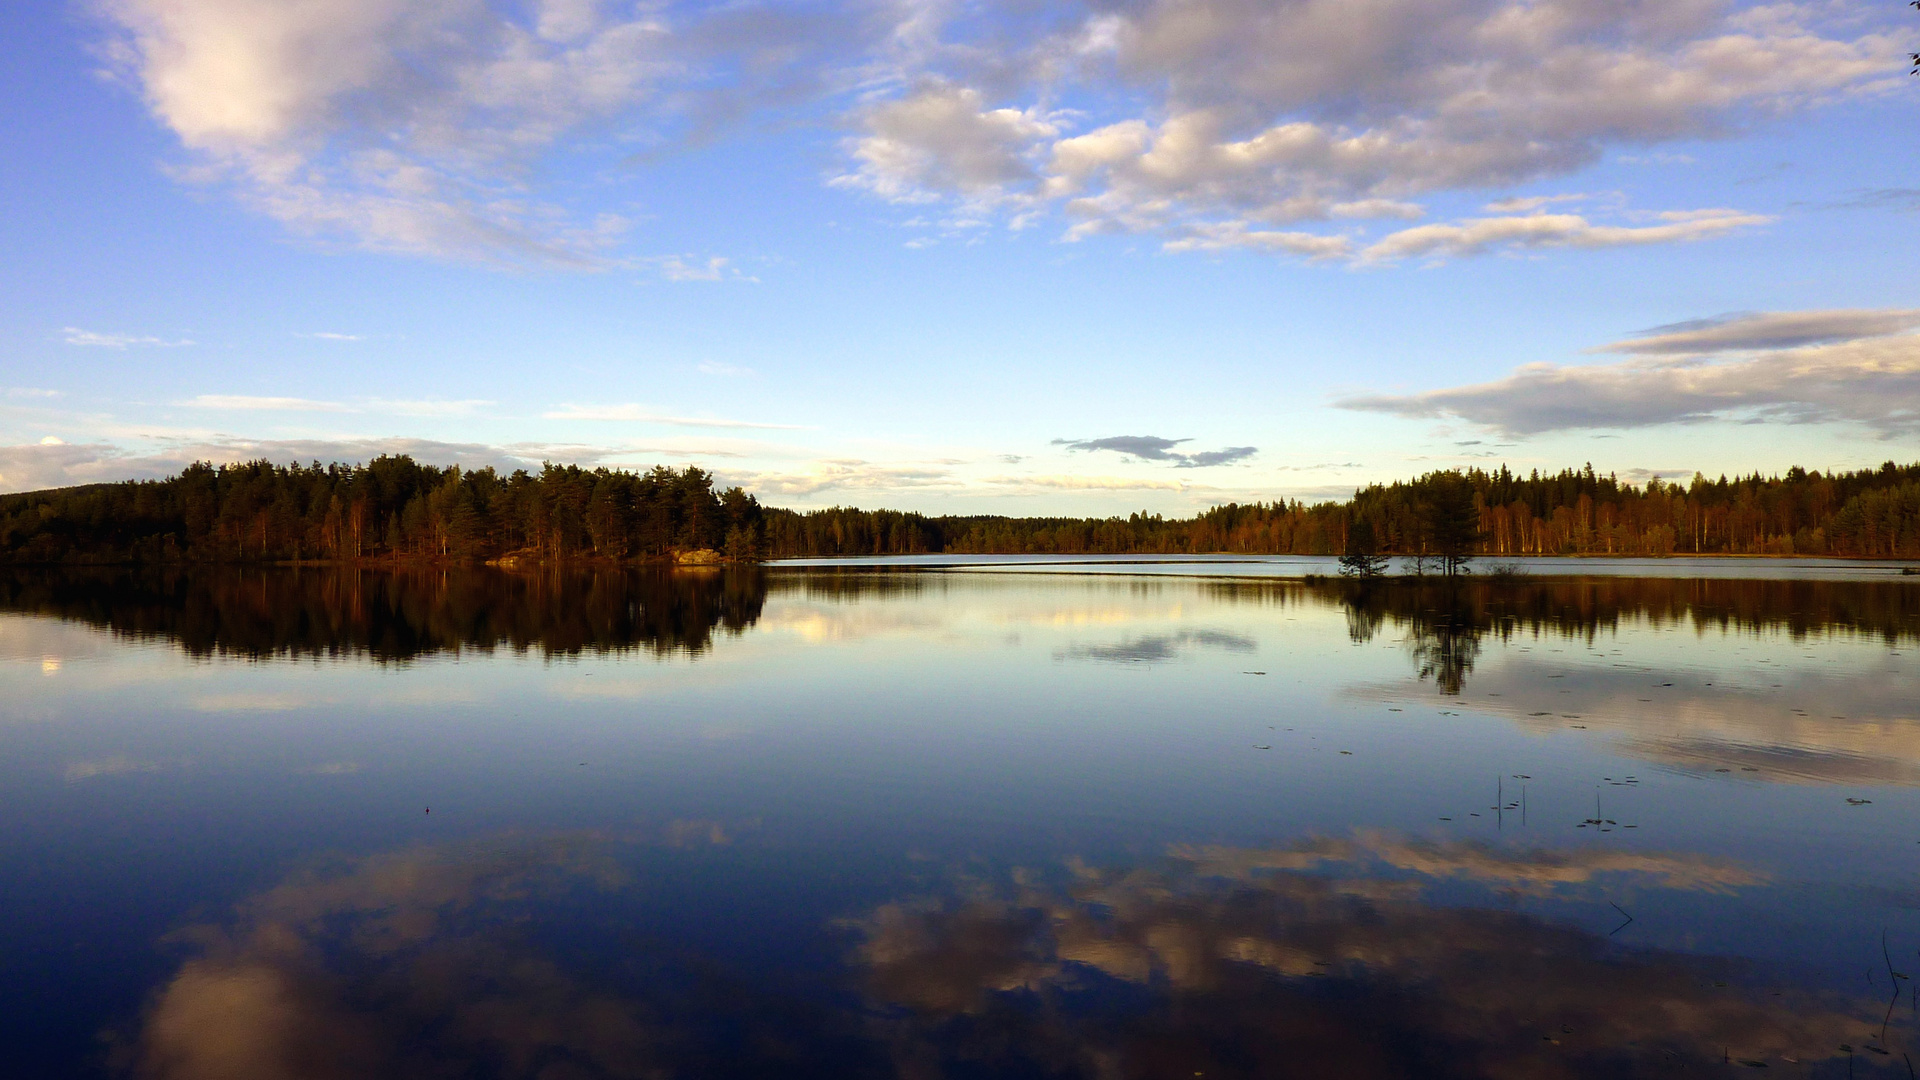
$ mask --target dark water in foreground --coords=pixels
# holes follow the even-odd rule
[[[478,1077],[1581,1077],[1714,1075],[1907,1076],[1920,1048],[1920,750],[1920,581],[1588,579],[1447,588],[1063,574],[793,571],[747,573],[0,575],[0,1037],[7,1075],[213,1078]]]

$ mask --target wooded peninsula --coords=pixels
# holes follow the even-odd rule
[[[1357,523],[1383,554],[1421,554],[1431,550],[1432,505],[1442,492],[1471,487],[1480,555],[1824,555],[1920,558],[1920,463],[1827,474],[1794,467],[1782,475],[1632,484],[1587,468],[1520,476],[1506,469],[1432,472],[1415,479],[1362,488],[1348,501],[1225,504],[1184,519],[1144,513],[1108,518],[953,516],[847,508],[799,511],[768,507],[739,487],[717,489],[713,475],[694,467],[640,472],[548,464],[539,472],[431,466],[404,456],[384,456],[362,465],[196,464],[168,479],[87,485],[0,496],[0,562],[17,564],[318,561],[651,560],[709,552],[726,559],[938,553],[1182,553],[1343,554]]]

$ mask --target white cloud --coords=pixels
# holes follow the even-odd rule
[[[1165,241],[1164,250],[1174,252],[1242,249],[1281,254],[1291,254],[1314,260],[1351,257],[1354,245],[1348,237],[1323,235],[1308,232],[1252,229],[1242,222],[1199,223],[1185,227],[1178,238]]]
[[[180,404],[188,407],[227,411],[312,412],[337,413],[372,413],[415,417],[432,416],[466,416],[495,403],[487,400],[414,400],[368,399],[357,404],[281,396],[199,395]]]
[[[167,340],[153,336],[91,331],[73,327],[66,327],[62,330],[64,341],[69,345],[123,349],[130,347],[178,347],[194,345],[192,340]]]
[[[1041,493],[1061,491],[1107,491],[1146,490],[1187,491],[1192,485],[1175,480],[1102,476],[1058,475],[990,476],[982,482],[994,486]]]
[[[1407,395],[1367,395],[1339,402],[1340,407],[1420,418],[1453,417],[1516,436],[1571,429],[1628,428],[1717,418],[1798,423],[1851,422],[1890,436],[1920,433],[1920,334],[1889,334],[1889,327],[1915,325],[1913,311],[1765,313],[1609,346],[1623,352],[1648,342],[1647,355],[1609,364],[1574,366],[1530,364],[1495,382]],[[1738,349],[1745,355],[1710,361],[1697,358],[1704,353]]]
[[[1472,221],[1389,241],[1369,223],[1424,217],[1429,195],[1514,188],[1614,158],[1673,159],[1662,145],[1725,136],[1759,120],[1900,86],[1905,38],[1841,4],[1783,3],[1738,7],[1715,0],[998,0],[962,5],[916,0],[871,3],[615,4],[589,0],[100,0],[115,35],[104,51],[188,153],[180,178],[221,185],[295,231],[371,249],[495,261],[597,267],[634,264],[616,253],[629,226],[623,206],[595,206],[591,186],[542,187],[556,160],[610,166],[797,103],[829,103],[854,125],[832,183],[897,203],[948,202],[948,229],[1000,220],[1015,228],[1064,213],[1074,237],[1123,231],[1161,236],[1173,250],[1257,249],[1312,259],[1417,247],[1442,255],[1499,249],[1462,234],[1495,227]],[[1715,226],[1680,220],[1646,225],[1594,223],[1560,246],[1669,242],[1713,234]],[[653,263],[670,280],[713,280],[736,272],[716,259],[672,255]],[[101,344],[158,344],[128,335],[99,335]],[[1545,208],[1489,210],[1496,220]]]
[[[505,470],[537,465],[550,447],[503,448],[486,445],[394,437],[329,440],[266,440],[232,439],[170,441],[161,448],[140,453],[108,442],[0,446],[0,491],[17,492],[88,483],[160,478],[177,473],[192,462],[235,463],[263,459],[285,464],[315,461],[359,463],[382,454],[408,454],[419,460],[441,465],[456,464],[470,468],[491,466]]]
[[[595,466],[633,467],[743,458],[756,447],[718,441],[599,444],[527,442],[498,445],[391,437],[322,439],[173,438],[154,448],[136,450],[106,442],[0,445],[0,492],[26,491],[88,483],[163,478],[197,461],[231,464],[265,459],[281,465],[316,461],[359,464],[381,455],[408,455],[424,463],[499,470],[538,469],[543,461]],[[824,467],[829,473],[847,469],[847,462],[828,462]]]
[[[1892,335],[1920,327],[1920,309],[1841,309],[1792,312],[1744,313],[1663,326],[1591,351],[1640,355],[1668,355],[1681,356],[1809,345]]]
[[[495,405],[495,401],[480,399],[445,400],[415,400],[369,399],[359,406],[360,411],[401,416],[420,417],[470,416],[482,409]]]
[[[758,278],[744,273],[732,265],[732,259],[715,256],[703,258],[696,256],[670,255],[638,260],[641,265],[651,266],[666,280],[674,282],[714,282],[726,280],[758,283]]]
[[[1421,216],[1423,195],[1511,186],[1574,172],[1600,160],[1607,149],[1727,135],[1749,119],[1885,91],[1895,83],[1902,53],[1893,35],[1819,25],[1824,7],[1783,4],[1741,11],[1707,0],[1147,0],[1072,17],[1072,5],[1046,6],[1067,27],[1015,58],[954,42],[932,62],[944,70],[857,114],[867,134],[849,143],[859,168],[850,181],[890,199],[979,201],[983,192],[1029,221],[1040,204],[1058,207],[1075,220],[1069,238],[1114,231],[1162,235],[1171,250],[1257,249],[1323,260],[1355,249],[1374,261],[1416,254],[1461,255],[1514,246],[1597,247],[1695,240],[1764,219],[1731,211],[1683,211],[1652,225],[1594,223],[1568,215],[1531,215],[1564,195],[1496,203],[1498,217],[1355,241],[1351,235],[1276,228],[1297,223]],[[1089,97],[1132,104],[1081,133],[1067,133],[1034,102]]]
[[[363,340],[360,335],[332,332],[312,332],[302,336],[323,340],[341,342],[357,342]]]
[[[63,778],[69,783],[101,777],[157,772],[185,763],[172,761],[158,761],[131,759],[122,754],[106,758],[82,760],[68,763],[63,770]]]
[[[1415,226],[1389,234],[1360,252],[1361,261],[1384,262],[1411,257],[1456,257],[1476,255],[1492,250],[1520,250],[1566,247],[1589,249],[1701,240],[1734,230],[1769,224],[1774,218],[1730,210],[1662,214],[1662,224],[1641,226],[1594,224],[1583,216],[1570,214],[1541,214],[1474,219],[1464,223]]]
[[[956,488],[963,485],[949,468],[936,464],[878,464],[861,460],[828,460],[813,463],[803,471],[777,472],[770,471],[730,473],[724,479],[762,495],[806,496],[832,491],[892,491],[917,488]]]
[[[905,96],[867,107],[860,121],[868,134],[848,141],[850,154],[859,164],[855,172],[834,179],[838,185],[862,188],[895,202],[926,202],[954,193],[971,202],[998,202],[1013,189],[1030,184],[1038,174],[1031,159],[1047,139],[1060,133],[1057,125],[1033,109],[987,108],[978,89],[935,83],[919,87]]]
[[[189,407],[233,411],[345,412],[350,411],[345,404],[290,397],[231,395],[200,395],[181,403]]]
[[[621,137],[649,139],[697,108],[680,99],[731,65],[734,85],[706,96],[770,99],[836,40],[824,30],[847,20],[740,7],[690,14],[676,26],[660,6],[551,0],[511,6],[481,0],[102,0],[116,35],[106,49],[125,78],[138,87],[151,111],[194,157],[181,178],[228,185],[245,203],[300,232],[378,250],[521,263],[601,266],[627,225],[619,215],[569,210],[539,197],[529,181],[535,163],[557,151],[592,151],[609,126]]]
[[[806,430],[804,425],[765,423],[706,417],[691,417],[664,415],[637,404],[591,405],[564,404],[558,408],[541,414],[547,419],[630,422],[648,423],[682,427],[733,429]]]

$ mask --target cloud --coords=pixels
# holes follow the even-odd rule
[[[964,1030],[985,1030],[959,1052],[1064,1071],[1152,1073],[1152,1062],[1179,1061],[1182,1073],[1233,1074],[1248,1061],[1294,1065],[1300,1074],[1368,1078],[1433,1074],[1432,1061],[1467,1062],[1472,1075],[1542,1075],[1598,1077],[1763,1059],[1837,1064],[1840,1044],[1881,1021],[1872,1000],[1801,993],[1784,971],[1744,967],[1736,979],[1729,959],[1655,948],[1618,949],[1575,917],[1554,923],[1516,909],[1512,893],[1547,894],[1617,922],[1601,888],[1722,893],[1761,879],[1736,865],[1686,854],[1562,850],[1381,837],[1309,838],[1281,848],[1176,850],[1165,863],[1095,866],[1073,859],[1066,883],[1023,872],[1012,882],[968,872],[958,887],[880,906],[851,924],[870,995],[904,1014],[893,1045],[904,1045],[903,1031],[945,1048]],[[1061,992],[1077,994],[1086,1008],[1047,1008]]]
[[[1797,423],[1852,422],[1889,436],[1920,431],[1920,335],[1895,333],[1918,322],[1913,311],[1769,313],[1683,324],[1605,347],[1609,350],[1643,354],[1618,363],[1580,366],[1528,363],[1503,380],[1405,395],[1362,395],[1336,402],[1337,407],[1425,419],[1454,417],[1515,437],[1561,430],[1640,427],[1718,418]],[[1708,361],[1694,357],[1736,350],[1746,355]]]
[[[894,491],[910,489],[959,487],[960,482],[951,469],[939,464],[915,464],[885,465],[859,460],[832,460],[815,463],[805,471],[785,472],[770,471],[730,473],[724,479],[762,495],[807,496],[832,491]]]
[[[1851,198],[1832,205],[1844,208],[1884,209],[1908,212],[1920,210],[1920,188],[1884,188],[1859,191]]]
[[[359,411],[417,417],[448,416],[467,416],[497,403],[490,400],[478,399],[448,400],[417,400],[369,399],[358,406]]]
[[[69,763],[63,770],[63,778],[70,783],[101,777],[158,772],[174,766],[179,762],[130,759],[122,754],[106,758],[82,760]]]
[[[174,474],[197,460],[219,464],[264,459],[280,463],[312,461],[358,463],[383,454],[407,454],[425,462],[469,468],[492,467],[507,469],[536,466],[549,447],[501,448],[487,445],[395,437],[333,440],[247,440],[175,441],[157,450],[138,453],[108,442],[0,446],[0,491],[17,492],[89,483],[160,478]]]
[[[1076,644],[1055,653],[1055,658],[1116,663],[1159,663],[1176,659],[1197,649],[1216,649],[1232,653],[1246,654],[1256,652],[1259,646],[1255,639],[1222,631],[1183,631],[1177,634],[1149,635],[1110,644]]]
[[[763,423],[716,418],[661,415],[637,404],[594,405],[563,404],[559,408],[541,414],[547,419],[634,422],[658,424],[681,427],[732,429],[786,430],[808,430],[802,425]]]
[[[1362,262],[1384,262],[1410,257],[1464,257],[1499,249],[1519,250],[1567,247],[1591,249],[1702,240],[1734,230],[1772,223],[1774,218],[1731,210],[1710,210],[1660,215],[1671,220],[1653,226],[1595,225],[1582,216],[1569,214],[1539,214],[1475,219],[1461,224],[1437,224],[1412,227],[1388,235],[1360,252]]]
[[[113,35],[102,51],[191,157],[175,174],[189,182],[224,186],[248,206],[300,233],[367,249],[516,264],[605,267],[628,224],[616,213],[540,194],[536,166],[558,154],[612,166],[636,145],[658,144],[678,129],[713,129],[738,104],[765,106],[832,80],[833,58],[868,38],[859,18],[740,4],[708,11],[563,0],[506,5],[477,0],[317,0],[296,5],[270,0],[103,0]]]
[[[289,397],[269,397],[234,395],[199,395],[181,404],[191,407],[225,410],[257,411],[338,412],[349,412],[348,407],[339,403]]]
[[[1189,439],[1168,439],[1152,436],[1117,436],[1090,440],[1055,439],[1052,443],[1074,451],[1114,451],[1139,460],[1172,462],[1178,468],[1196,468],[1229,464],[1251,457],[1257,453],[1257,447],[1243,446],[1191,454],[1174,451],[1174,446],[1193,441]]]
[[[181,347],[196,344],[190,340],[167,340],[151,336],[116,333],[104,333],[66,326],[62,332],[66,343],[70,345],[119,349],[123,350],[130,347]]]
[[[725,280],[757,282],[758,278],[747,275],[732,266],[730,259],[723,257],[708,257],[703,260],[695,256],[671,255],[642,260],[642,264],[652,266],[664,279],[674,282],[715,282]]]
[[[315,339],[339,342],[357,342],[364,339],[359,335],[331,332],[313,332],[299,335]]]
[[[1038,175],[1033,159],[1045,140],[1060,133],[1057,125],[1033,109],[987,108],[978,89],[934,83],[866,108],[860,120],[868,134],[848,140],[847,149],[858,164],[856,171],[834,178],[837,185],[864,189],[894,202],[931,202],[946,194],[957,194],[967,201],[992,203],[1003,200],[1012,189],[1029,185]]]
[[[1021,225],[1048,207],[1070,219],[1069,240],[1104,233],[1157,234],[1172,251],[1260,250],[1312,259],[1468,255],[1508,247],[1594,247],[1695,240],[1766,220],[1746,212],[1685,210],[1654,224],[1592,222],[1570,215],[1510,218],[1571,196],[1500,200],[1500,217],[1367,238],[1364,227],[1333,231],[1287,228],[1293,224],[1420,217],[1423,196],[1509,187],[1577,172],[1603,159],[1607,151],[1725,135],[1754,119],[1889,90],[1902,55],[1893,34],[1820,24],[1819,8],[1782,5],[1742,11],[1705,0],[1598,5],[1579,0],[1511,4],[1476,0],[1147,0],[1130,6],[1039,4],[1029,49],[1008,51],[974,20],[956,22],[899,93],[855,111],[865,134],[847,143],[859,167],[846,181],[890,199],[1000,205]],[[1107,103],[1106,109],[1043,114],[1042,102]]]
[[[1119,477],[1097,477],[1062,475],[1032,475],[1028,476],[999,476],[985,478],[982,482],[989,485],[1028,490],[1034,493],[1049,493],[1055,491],[1155,490],[1186,491],[1190,485],[1177,480],[1143,479]]]
[[[1146,0],[1121,6],[1084,0],[703,5],[491,0],[101,0],[111,34],[101,52],[185,151],[173,173],[187,183],[214,185],[299,234],[367,249],[504,263],[600,268],[624,265],[625,206],[587,187],[550,182],[555,162],[612,172],[779,113],[837,114],[849,127],[829,183],[894,203],[948,203],[948,227],[1027,226],[1048,214],[1063,217],[1069,239],[1110,232],[1152,234],[1177,251],[1255,250],[1308,259],[1474,254],[1509,244],[1576,247],[1699,239],[1734,225],[1590,223],[1549,238],[1470,221],[1385,243],[1377,222],[1423,217],[1430,195],[1507,189],[1580,171],[1612,154],[1661,159],[1665,144],[1727,136],[1756,121],[1884,92],[1899,83],[1904,39],[1827,5],[1736,7],[1711,0],[1531,0]],[[661,267],[672,280],[711,280],[726,267],[687,256]]]
[[[1794,347],[1893,335],[1920,327],[1920,309],[1844,309],[1791,312],[1738,313],[1656,327],[1627,339],[1599,347],[1591,351],[1646,355],[1691,355]]]
[[[189,407],[228,411],[313,412],[340,413],[377,413],[410,416],[452,416],[469,415],[479,409],[495,403],[483,400],[459,400],[453,401],[372,399],[355,404],[290,397],[233,395],[199,395],[180,404]]]

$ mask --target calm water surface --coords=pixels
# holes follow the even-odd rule
[[[758,573],[0,573],[0,1019],[9,1075],[213,1078],[478,1077],[1564,1077],[1718,1075],[1762,1066],[1786,1076],[1906,1076],[1920,1049],[1920,751],[1920,580],[1775,573],[1774,579],[1589,577],[1429,587],[1229,578],[1205,576],[778,568]]]

